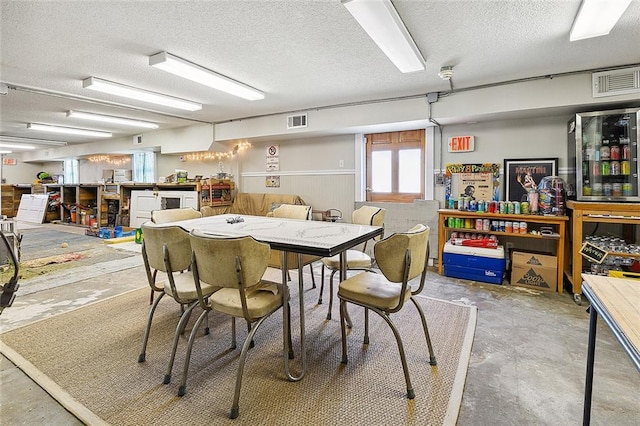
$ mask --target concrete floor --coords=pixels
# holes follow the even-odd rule
[[[463,300],[478,306],[478,322],[458,421],[458,425],[562,425],[581,424],[582,418],[588,323],[587,307],[575,305],[570,294],[542,293],[508,285],[500,286],[447,278],[430,271],[424,295],[445,300]],[[592,414],[592,423],[600,425],[638,425],[640,417],[640,376],[607,327],[601,320],[598,328]],[[27,323],[132,289],[147,286],[141,261],[139,266],[103,274],[92,278],[22,296],[19,292],[15,303],[0,316],[0,330],[5,331]],[[0,357],[0,423],[4,425],[71,425],[81,424],[4,357]],[[62,232],[78,232],[63,226]]]

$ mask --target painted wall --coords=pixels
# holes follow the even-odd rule
[[[43,170],[52,175],[61,172],[61,163],[55,162],[43,162],[27,163],[22,160],[22,154],[3,155],[3,157],[17,158],[17,164],[12,166],[6,165],[1,166],[2,168],[1,177],[3,183],[12,184],[28,184],[33,183],[36,179],[36,175]]]

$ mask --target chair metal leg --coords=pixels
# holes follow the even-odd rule
[[[158,295],[158,296],[153,303],[148,314],[147,324],[146,327],[143,339],[142,349],[139,355],[138,362],[144,362],[146,358],[146,349],[150,332],[151,325],[153,316],[160,300],[164,297],[165,293],[163,292]],[[152,297],[153,295],[153,289],[152,291]]]
[[[248,351],[252,346],[253,338],[255,334],[260,326],[269,315],[263,317],[252,327],[251,327],[243,346],[240,356],[236,379],[236,383],[233,402],[229,417],[233,419],[237,418],[239,414],[239,400],[244,367]]]
[[[329,280],[329,306],[326,318],[327,320],[331,320],[332,314],[333,294],[334,291],[333,286],[333,282],[334,276],[338,270],[332,270]]]
[[[396,327],[387,314],[380,310],[371,308],[375,312],[379,315],[385,320],[392,330],[396,340],[400,355],[407,388],[407,399],[415,399],[415,393],[410,380],[409,372],[404,349],[402,341],[399,333]]]
[[[365,322],[365,326],[364,339],[363,343],[365,344],[369,344],[369,309],[365,308],[364,312]]]
[[[175,357],[180,336],[183,332],[185,328],[191,313],[194,308],[198,302],[196,301],[189,305],[186,311],[181,317],[176,329],[173,342],[171,355],[167,370],[163,382],[165,384],[169,384],[171,380],[172,374],[172,369],[175,359]]]
[[[419,304],[416,302],[412,296],[410,299],[416,307],[420,315],[427,344],[430,357],[429,363],[433,366],[437,365],[436,358],[433,349],[427,325],[426,318],[424,314],[423,310]]]
[[[316,288],[315,277],[313,269],[313,266],[310,262],[309,267],[311,275],[312,285],[312,289],[314,289]]]
[[[232,340],[231,349],[236,349],[237,345],[236,336],[236,319],[235,317],[231,317],[232,323]]]
[[[341,330],[342,352],[342,358],[341,363],[346,364],[348,362],[346,346],[346,332],[345,321],[346,303],[344,300],[340,300],[340,318]]]
[[[324,278],[325,270],[325,266],[323,262],[321,269],[321,285],[317,304],[322,304],[323,299],[322,298],[323,296],[324,286],[325,276]]]
[[[182,381],[179,387],[178,396],[184,396],[186,393],[186,383],[190,361],[191,354],[192,348],[197,332],[197,330],[208,311],[204,311],[198,318],[190,334],[187,350],[185,358]]]

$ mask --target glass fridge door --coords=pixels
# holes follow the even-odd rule
[[[620,110],[607,112],[578,114],[576,121],[576,146],[577,198],[582,200],[625,201],[640,201],[639,190],[638,147],[638,110]]]

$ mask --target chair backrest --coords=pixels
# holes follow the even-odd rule
[[[259,242],[250,236],[230,238],[216,237],[203,234],[197,230],[193,230],[190,235],[194,264],[194,271],[201,281],[213,285],[230,288],[239,288],[239,280],[236,259],[239,259],[242,270],[242,281],[247,289],[259,283],[267,268],[270,257],[270,248],[268,244]]]
[[[410,230],[404,233],[396,233],[382,240],[375,245],[374,250],[376,261],[381,271],[389,281],[398,283],[403,281],[405,270],[405,256],[408,249],[410,251],[411,263],[407,280],[410,280],[422,274],[425,268],[428,254],[428,242],[430,227],[420,224],[414,227]]]
[[[202,218],[202,213],[190,207],[186,207],[184,208],[156,210],[151,211],[151,221],[154,223],[159,224],[178,221],[198,218]]]
[[[352,216],[352,223],[362,225],[383,226],[385,217],[386,209],[377,207],[364,205],[357,209],[353,211]]]
[[[191,261],[191,248],[190,244],[189,233],[183,229],[177,226],[161,226],[150,222],[146,222],[141,225],[144,237],[142,251],[146,266],[153,269],[164,272],[168,272],[167,268],[164,261],[164,249],[168,252],[170,270],[174,272],[186,270],[190,267]]]
[[[311,206],[301,205],[283,204],[273,210],[273,217],[281,218],[285,218],[306,220],[311,218]]]

